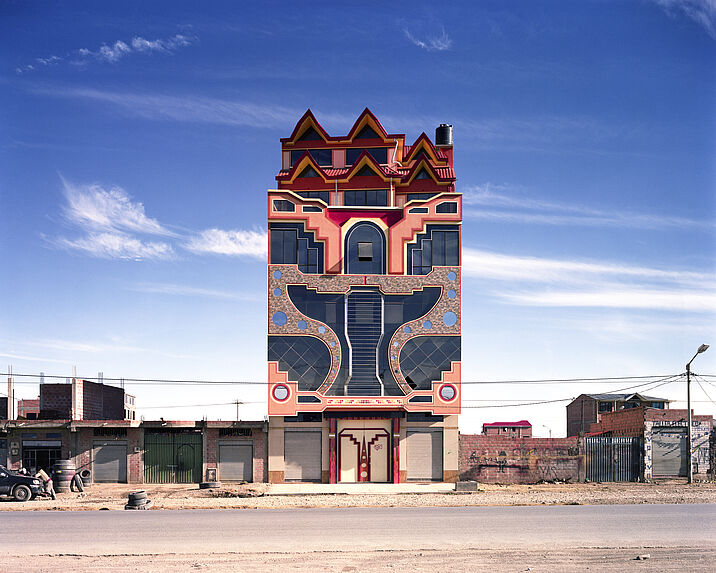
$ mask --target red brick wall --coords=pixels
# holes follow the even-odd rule
[[[207,469],[218,468],[218,440],[236,440],[251,441],[253,444],[253,482],[266,482],[268,465],[267,460],[267,438],[266,433],[260,428],[252,428],[252,433],[251,437],[219,437],[220,428],[207,428],[205,431],[206,448],[204,454],[204,461]]]
[[[688,417],[688,411],[685,409],[663,410],[661,409],[647,408],[645,414],[645,420],[654,422],[665,421],[686,421]],[[692,422],[710,422],[712,428],[713,426],[713,416],[709,415],[696,415],[692,414]]]
[[[536,483],[540,481],[562,480],[575,482],[579,481],[582,458],[579,454],[577,438],[512,438],[500,436],[470,435],[460,435],[459,450],[459,471],[461,480],[472,480],[489,483]]]
[[[129,484],[139,484],[144,483],[144,470],[142,444],[143,446],[142,430],[137,427],[132,428],[127,428],[127,437],[118,437],[118,441],[127,441],[127,479]],[[109,441],[113,438],[104,436],[94,436],[94,428],[80,428],[78,431],[79,436],[78,441],[78,451],[76,452],[75,463],[77,468],[84,467],[92,469],[91,459],[94,440],[103,441]]]
[[[636,437],[643,436],[645,416],[644,414],[645,408],[640,407],[601,414],[601,422],[591,425],[590,432],[608,433],[612,436],[617,437]],[[653,410],[650,408],[646,408],[647,412]],[[663,411],[668,413],[668,410]]]
[[[47,417],[51,419],[70,419],[70,413],[72,405],[72,386],[69,384],[40,384],[40,403],[41,417]]]

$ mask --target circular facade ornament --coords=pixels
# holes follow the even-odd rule
[[[289,388],[283,384],[279,384],[274,387],[272,392],[274,399],[280,402],[286,401],[290,394]]]
[[[441,387],[439,391],[440,398],[445,401],[452,401],[457,396],[457,391],[455,387],[449,384],[446,384]]]
[[[457,322],[457,315],[453,312],[451,311],[447,311],[443,316],[443,321],[445,325],[450,327],[455,325]]]
[[[280,311],[274,313],[272,317],[272,321],[278,326],[282,326],[286,324],[287,322],[287,316],[284,312]]]

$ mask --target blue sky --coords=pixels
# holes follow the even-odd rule
[[[371,108],[389,132],[405,133],[409,141],[445,122],[454,124],[457,189],[465,194],[464,246],[463,357],[465,381],[550,379],[678,374],[701,343],[716,343],[716,5],[713,0],[577,1],[573,2],[284,2],[199,4],[186,2],[66,3],[3,2],[0,6],[0,295],[0,359],[20,373],[70,375],[74,364],[83,376],[262,381],[265,377],[265,193],[280,166],[280,138],[288,135],[309,106],[330,134],[345,134],[365,106]],[[478,431],[482,422],[529,418],[540,435],[565,433],[564,402],[528,407],[482,408],[496,402],[553,400],[629,386],[629,381],[595,384],[468,385],[464,392],[463,431]],[[145,417],[233,419],[235,406],[193,406],[242,400],[241,418],[260,419],[265,413],[264,387],[222,385],[186,386],[128,385]],[[716,414],[716,378],[705,378],[693,390],[696,412]],[[716,374],[715,347],[693,362],[696,373]],[[686,395],[681,381],[648,392],[676,400]],[[37,386],[22,384],[20,397],[37,395]]]

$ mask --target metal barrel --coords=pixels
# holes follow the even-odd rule
[[[70,483],[75,473],[75,465],[73,460],[56,460],[52,477],[53,481],[53,485],[56,492],[61,493],[70,491]]]

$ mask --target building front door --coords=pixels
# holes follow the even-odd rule
[[[365,482],[391,482],[391,449],[390,420],[367,420],[338,420],[338,481],[346,483]]]

